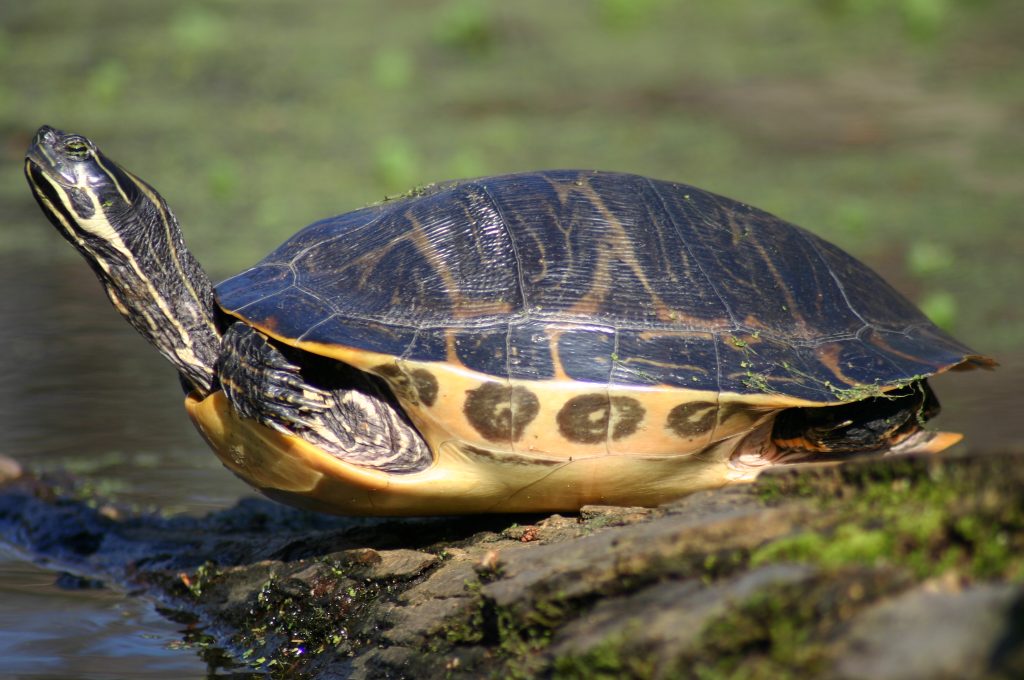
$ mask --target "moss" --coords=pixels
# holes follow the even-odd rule
[[[202,565],[191,575],[182,574],[180,578],[182,582],[194,598],[198,599],[202,597],[204,588],[219,574],[215,564],[211,562],[207,562]]]
[[[613,678],[693,677],[705,679],[732,678],[796,678],[821,676],[830,661],[829,639],[835,631],[865,606],[890,593],[902,590],[908,582],[881,571],[846,569],[830,574],[820,574],[805,582],[769,586],[742,600],[726,605],[725,609],[706,623],[693,643],[666,657],[636,641],[642,637],[635,628],[613,634],[583,653],[563,654],[552,660],[550,669],[553,677],[566,679]]]
[[[496,628],[498,639],[497,652],[504,659],[505,664],[501,677],[514,678],[531,678],[536,676],[538,670],[544,663],[539,654],[550,643],[553,627],[536,622],[546,616],[535,609],[522,616],[510,608],[500,608],[495,611]]]
[[[551,665],[553,677],[559,680],[604,680],[633,679],[644,680],[655,677],[655,666],[647,655],[638,653],[630,647],[631,634],[628,628],[626,632],[610,636],[602,642],[584,653],[578,654],[566,654],[556,657]]]
[[[821,674],[825,656],[820,646],[811,643],[814,628],[822,614],[820,603],[794,588],[775,588],[760,592],[708,623],[703,630],[698,646],[700,653],[691,669],[697,678],[749,677],[754,678],[782,678]]]
[[[766,374],[757,373],[748,370],[740,382],[748,389],[752,391],[767,394],[777,393],[777,390],[770,385]]]
[[[668,677],[683,675],[705,679],[730,678],[797,678],[821,676],[829,662],[828,638],[865,605],[885,595],[903,588],[903,583],[879,572],[846,570],[829,575],[822,575],[806,583],[787,584],[766,587],[746,599],[732,605],[705,625],[692,651],[680,655],[660,675]]]
[[[495,677],[510,678],[534,678],[545,663],[540,653],[549,645],[553,633],[564,621],[573,616],[579,607],[560,595],[540,599],[524,607],[499,606],[481,592],[481,582],[469,582],[467,586],[474,598],[465,618],[448,623],[442,631],[446,642],[453,645],[485,645],[495,650],[500,671],[495,670]],[[441,650],[441,646],[435,645],[435,652]]]
[[[804,530],[762,545],[751,554],[751,565],[782,561],[804,561],[832,569],[854,564],[869,566],[891,565],[907,569],[920,579],[931,577],[953,570],[973,579],[1024,579],[1024,514],[1012,485],[980,493],[972,475],[962,475],[955,464],[930,466],[909,460],[848,467],[814,484],[813,474],[799,479],[774,478],[764,485],[759,495],[770,502],[781,497],[795,486],[807,495],[809,485],[821,508],[820,519]]]
[[[690,562],[690,568],[682,573],[692,573],[698,576],[704,584],[709,584],[732,575],[745,568],[749,562],[749,551],[742,549],[724,549],[713,552],[702,554],[699,562],[695,559],[691,558],[684,560]]]
[[[485,611],[486,603],[480,590],[482,584],[478,581],[473,580],[465,582],[466,590],[473,595],[467,616],[463,619],[456,619],[445,625],[441,632],[445,640],[450,644],[477,644],[483,641],[485,634]]]
[[[276,677],[292,677],[311,657],[341,650],[348,643],[361,645],[356,632],[360,623],[369,610],[388,597],[390,590],[387,582],[353,579],[343,564],[322,560],[315,564],[290,565],[293,573],[304,572],[301,579],[272,572],[258,589],[252,590],[246,600],[233,606],[225,616],[236,631],[230,645],[239,651],[239,659],[248,666],[269,672]],[[223,582],[224,590],[230,591],[231,583]]]

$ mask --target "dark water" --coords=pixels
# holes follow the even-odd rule
[[[53,572],[20,559],[0,545],[0,678],[104,678],[144,679],[206,677],[205,667],[191,651],[172,648],[181,638],[180,632],[157,613],[151,603],[104,588],[73,590],[63,589],[56,584]]]
[[[0,258],[0,432],[0,452],[35,470],[66,468],[94,481],[101,492],[144,508],[159,507],[175,512],[201,513],[230,505],[250,490],[221,467],[192,428],[182,408],[182,395],[173,371],[113,311],[87,266],[68,257],[28,259]],[[206,668],[193,651],[168,647],[182,638],[180,627],[158,616],[151,602],[129,597],[109,588],[70,590],[57,586],[57,572],[29,562],[0,544],[0,678],[206,678]]]
[[[0,432],[0,451],[31,469],[65,468],[95,481],[101,492],[125,502],[177,512],[200,513],[232,504],[250,490],[223,469],[193,430],[181,406],[182,395],[173,372],[112,310],[87,266],[62,254],[31,259],[0,258]],[[57,572],[32,564],[0,545],[0,676],[31,678],[173,678],[206,677],[205,667],[191,651],[169,649],[168,644],[181,638],[178,627],[158,617],[150,603],[106,589],[69,591],[56,586]],[[1024,430],[1020,426],[1020,386],[1024,373],[1024,355],[998,357],[1005,364],[998,372],[954,374],[933,381],[946,409],[938,425],[967,434],[972,450],[1024,449]]]

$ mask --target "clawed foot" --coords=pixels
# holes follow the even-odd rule
[[[222,353],[216,366],[221,388],[236,411],[244,417],[252,418],[269,427],[285,433],[291,433],[298,429],[314,429],[317,425],[318,415],[332,408],[334,404],[331,393],[304,382],[299,367],[291,363],[263,334],[241,322],[235,322],[225,333],[222,343]]]

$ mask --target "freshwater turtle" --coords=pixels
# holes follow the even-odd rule
[[[85,137],[42,127],[27,154],[25,170],[35,197],[50,221],[88,259],[117,310],[176,367],[186,392],[186,410],[227,468],[271,498],[342,514],[416,514],[574,510],[585,504],[656,504],[694,490],[751,479],[767,465],[878,453],[942,450],[960,437],[921,428],[939,408],[925,378],[949,370],[994,364],[947,335],[868,268],[826,241],[762,211],[687,185],[626,174],[590,171],[545,171],[447,183],[315,223],[301,230],[258,264],[214,287],[184,244],[175,218],[156,190],[106,157]]]

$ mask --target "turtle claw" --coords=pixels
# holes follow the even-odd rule
[[[291,434],[298,429],[310,429],[318,427],[318,415],[332,408],[334,400],[331,393],[309,384],[303,379],[299,367],[292,363],[261,333],[243,323],[236,322],[225,332],[222,342],[222,354],[217,363],[217,370],[221,388],[236,411],[244,417],[251,418],[282,433]]]

